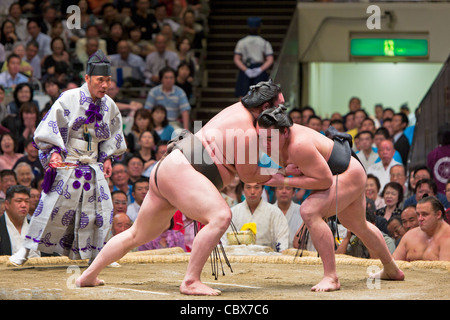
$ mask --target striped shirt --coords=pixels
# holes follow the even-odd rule
[[[167,112],[167,117],[169,121],[177,121],[181,117],[181,113],[185,111],[190,111],[191,107],[184,91],[178,86],[174,85],[171,92],[166,92],[162,90],[162,85],[158,85],[150,90],[147,97],[145,104],[145,108],[151,110],[154,106],[158,104],[162,105],[166,108]]]

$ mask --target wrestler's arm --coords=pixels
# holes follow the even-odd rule
[[[297,176],[283,178],[283,184],[286,185],[297,188],[301,188],[313,190],[324,190],[330,188],[333,183],[333,176],[326,161],[321,154],[316,148],[314,144],[306,144],[302,146],[292,146],[290,152],[289,156],[293,164],[297,167],[301,174]]]

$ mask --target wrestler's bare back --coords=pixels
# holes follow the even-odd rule
[[[249,152],[250,146],[257,146],[258,141],[254,124],[255,119],[249,111],[243,106],[241,102],[237,102],[221,111],[207,123],[195,135],[202,141],[205,148],[213,159],[221,175],[224,186],[228,185],[233,179],[237,172],[243,181],[250,179],[253,182],[263,182],[269,179],[271,176],[260,176],[258,165],[253,161],[247,162],[243,164],[237,159],[239,152]],[[243,133],[249,138],[245,140],[245,146],[236,141]],[[227,140],[235,134],[237,135],[232,143]],[[233,146],[234,150],[227,150],[227,147]]]

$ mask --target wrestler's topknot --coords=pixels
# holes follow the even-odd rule
[[[277,107],[273,107],[263,111],[258,117],[257,122],[261,127],[266,128],[273,126],[278,129],[291,127],[293,124],[292,120],[286,112],[287,108],[281,104]]]
[[[249,91],[241,100],[242,104],[247,108],[256,108],[262,106],[264,103],[269,102],[273,99],[278,97],[278,96],[281,91],[280,85],[274,84],[270,78],[268,81],[263,82],[259,82],[257,85],[251,86]]]

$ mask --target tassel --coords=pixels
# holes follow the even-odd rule
[[[42,185],[42,190],[47,194],[50,190],[56,177],[57,172],[55,168],[49,168],[45,171],[44,178]]]

